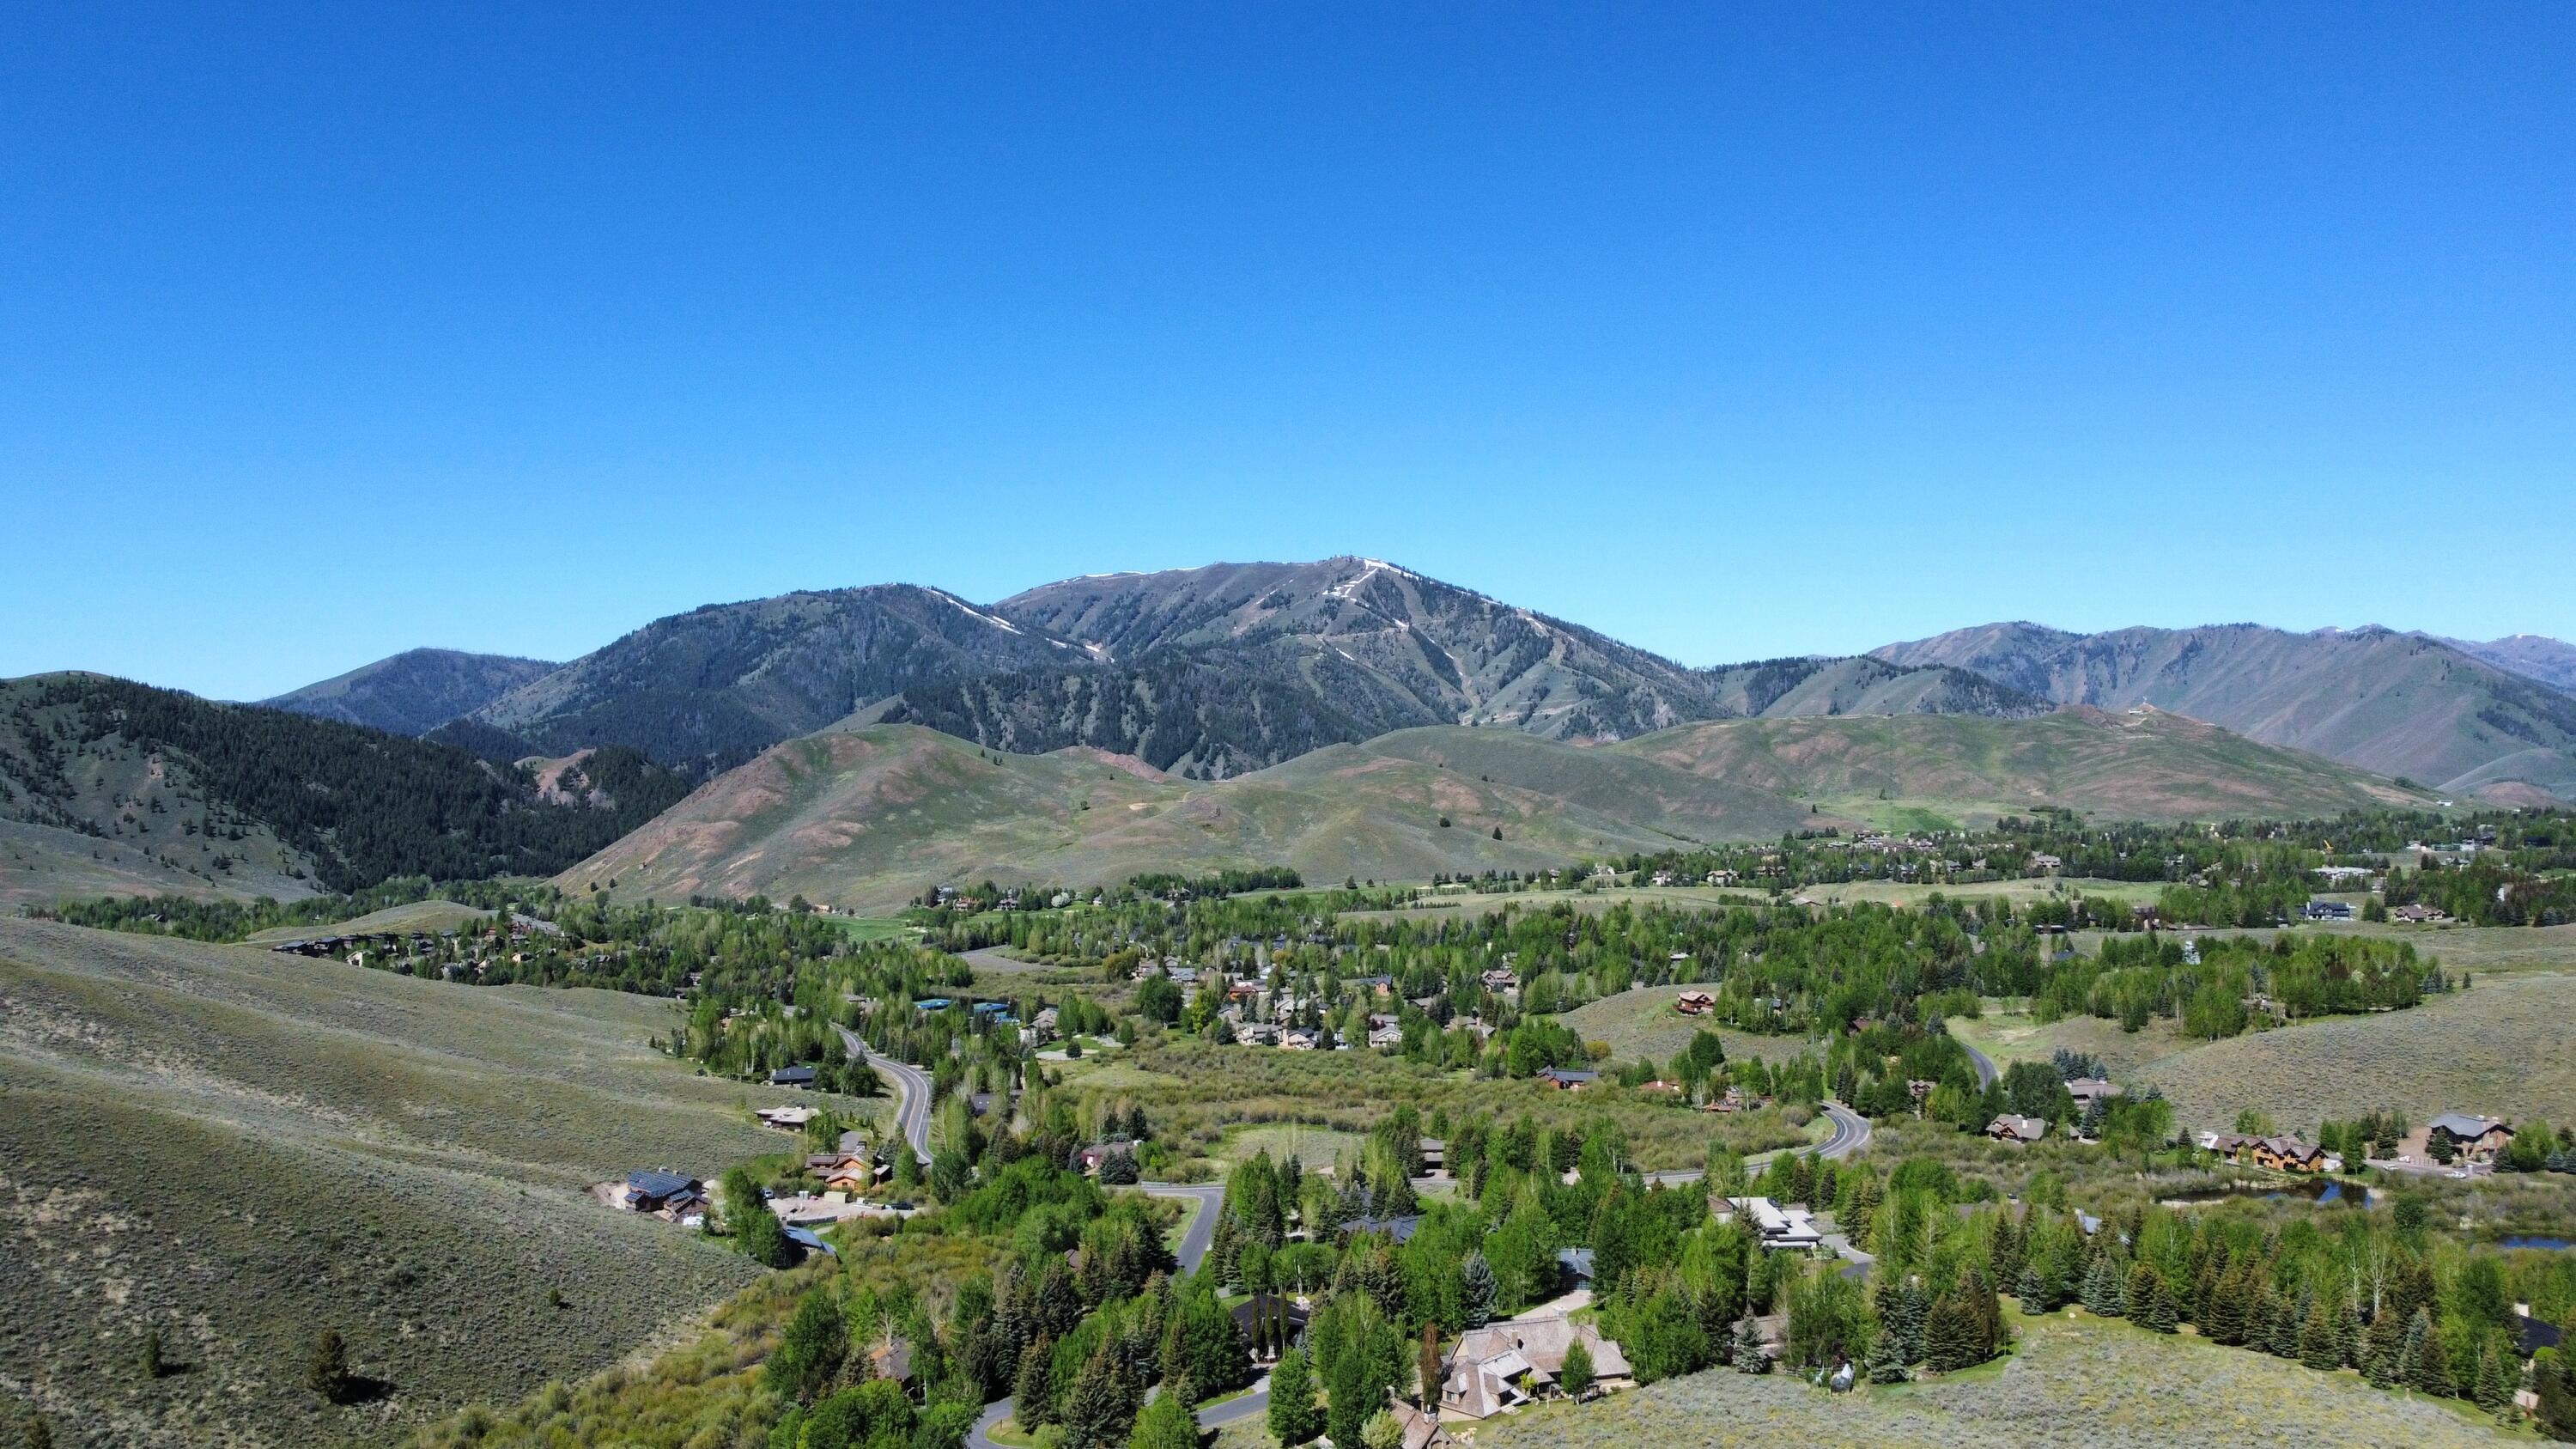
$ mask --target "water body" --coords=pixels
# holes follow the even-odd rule
[[[2547,1250],[2564,1250],[2576,1246],[2576,1240],[2561,1236],[2516,1234],[2501,1239],[2501,1246],[2508,1248],[2529,1248]]]
[[[2258,1198],[2265,1201],[2304,1200],[2320,1204],[2349,1203],[2364,1207],[2376,1206],[2379,1198],[2378,1190],[2356,1184],[2348,1185],[2340,1180],[2311,1179],[2288,1184],[2247,1183],[2163,1198],[2162,1202],[2169,1206],[2185,1206],[2244,1198]]]

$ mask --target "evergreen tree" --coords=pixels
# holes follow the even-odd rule
[[[1883,1327],[1874,1339],[1865,1366],[1869,1381],[1874,1384],[1891,1384],[1905,1381],[1908,1375],[1902,1349],[1896,1335]]]
[[[1760,1331],[1752,1314],[1749,1313],[1736,1324],[1733,1340],[1733,1360],[1735,1369],[1740,1373],[1751,1375],[1769,1374],[1773,1362],[1764,1350]]]
[[[1567,1348],[1558,1377],[1559,1385],[1569,1397],[1579,1403],[1586,1397],[1595,1380],[1595,1368],[1592,1356],[1587,1346],[1579,1338]]]
[[[2431,1335],[2430,1310],[2418,1307],[2409,1318],[2393,1364],[2393,1375],[2396,1381],[2410,1387],[2420,1387],[2424,1372],[2422,1364]]]
[[[2502,1414],[2512,1408],[2513,1389],[2495,1344],[2490,1340],[2479,1354],[2473,1397],[2480,1408],[2492,1414]]]
[[[2097,1253],[2086,1275],[2082,1296],[2083,1307],[2089,1312],[2101,1317],[2119,1317],[2123,1310],[2118,1276],[2108,1253]]]
[[[1138,1416],[1128,1443],[1129,1449],[1199,1449],[1199,1430],[1190,1409],[1178,1398],[1167,1391],[1147,1405]]]
[[[1268,1424],[1273,1436],[1290,1449],[1313,1440],[1323,1430],[1323,1418],[1315,1402],[1307,1352],[1293,1347],[1283,1355],[1271,1374]]]
[[[1061,1409],[1062,1449],[1102,1449],[1125,1442],[1137,1412],[1137,1395],[1111,1345],[1104,1342],[1083,1365],[1066,1395]]]
[[[2174,1295],[2161,1276],[2154,1278],[2148,1310],[2144,1320],[2147,1327],[2159,1333],[2173,1333],[2177,1331],[2181,1315]]]
[[[2335,1324],[2337,1315],[2331,1314],[2324,1303],[2319,1302],[2312,1310],[2300,1333],[2299,1354],[2301,1362],[2312,1369],[2331,1372],[2342,1365],[2343,1357]]]
[[[1013,1417],[1023,1430],[1031,1431],[1051,1421],[1053,1416],[1050,1378],[1053,1344],[1052,1339],[1040,1338],[1030,1344],[1021,1356],[1013,1386]]]
[[[2039,1264],[2035,1261],[2025,1261],[2016,1287],[2022,1313],[2029,1316],[2045,1315],[2055,1306],[2051,1300],[2047,1285]]]
[[[170,1371],[163,1354],[162,1334],[158,1322],[147,1324],[138,1355],[138,1367],[145,1379],[157,1379],[165,1376]]]
[[[1468,1329],[1482,1328],[1493,1320],[1499,1296],[1499,1287],[1491,1267],[1481,1252],[1470,1251],[1461,1267],[1462,1281],[1463,1324]]]
[[[315,1339],[308,1357],[306,1379],[308,1388],[331,1404],[346,1404],[354,1394],[355,1382],[349,1369],[345,1342],[336,1330],[325,1329]]]
[[[1928,1319],[1926,1333],[1927,1363],[1939,1372],[1951,1372],[1983,1362],[1986,1355],[1980,1351],[1981,1335],[1974,1308],[1963,1294],[1956,1291],[1944,1295],[1934,1304]]]
[[[2418,1343],[2412,1366],[2410,1386],[2429,1395],[2440,1397],[2456,1397],[2457,1387],[2438,1325],[2430,1319],[2430,1309],[2418,1309],[2418,1314],[2426,1323],[2426,1332]]]
[[[2124,1288],[2123,1300],[2125,1315],[2134,1321],[2145,1322],[2155,1293],[2162,1281],[2152,1263],[2141,1260],[2132,1267]]]

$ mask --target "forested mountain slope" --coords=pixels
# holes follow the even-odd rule
[[[2576,794],[2576,698],[2473,658],[2435,639],[2378,628],[2298,634],[2251,624],[2176,630],[2135,628],[2087,636],[2012,622],[1978,627],[1878,649],[1874,656],[1902,666],[1948,664],[2052,701],[2117,709],[2143,704],[2219,724],[2257,740],[2285,745],[2455,793],[2520,781],[2565,795]]]
[[[65,841],[84,837],[97,855],[150,863],[136,885],[170,885],[174,875],[222,894],[293,896],[309,889],[356,890],[399,874],[455,879],[507,874],[552,874],[651,818],[686,792],[684,780],[627,749],[602,750],[554,768],[543,784],[533,772],[497,767],[450,747],[278,710],[225,704],[97,675],[57,674],[0,682],[0,818],[42,830],[53,856],[22,852],[30,871],[0,874],[0,886],[21,899],[50,897],[42,863],[61,867]]]
[[[266,706],[407,735],[423,735],[442,724],[483,707],[504,694],[560,667],[547,661],[423,647],[406,651],[263,702]]]

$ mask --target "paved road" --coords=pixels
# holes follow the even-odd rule
[[[1202,1430],[1212,1431],[1224,1425],[1266,1415],[1269,1401],[1269,1383],[1266,1376],[1240,1397],[1200,1409],[1196,1417]],[[968,1449],[1006,1449],[990,1437],[990,1430],[1011,1413],[1012,1403],[1008,1398],[988,1403],[967,1436]]]
[[[1829,1160],[1839,1160],[1857,1153],[1870,1142],[1873,1130],[1868,1120],[1839,1103],[1831,1101],[1821,1104],[1834,1130],[1824,1142],[1786,1151],[1811,1152]],[[1678,1185],[1699,1180],[1704,1174],[1704,1169],[1682,1169],[1646,1174],[1643,1179],[1650,1185]],[[1760,1171],[1778,1152],[1753,1154],[1745,1160],[1749,1170]]]
[[[1195,1273],[1210,1248],[1225,1189],[1223,1183],[1195,1184],[1149,1183],[1137,1185],[1150,1196],[1193,1199],[1199,1207],[1174,1252],[1182,1273]]]
[[[1999,1077],[1999,1072],[1992,1060],[1975,1048],[1967,1046],[1963,1041],[1962,1046],[1967,1052],[1978,1075],[1980,1088],[1991,1084]]]
[[[896,1122],[899,1130],[912,1146],[919,1160],[925,1163],[931,1158],[927,1143],[931,1077],[920,1069],[877,1053],[850,1029],[835,1023],[834,1028],[841,1038],[846,1052],[860,1056],[894,1084],[897,1095]]]

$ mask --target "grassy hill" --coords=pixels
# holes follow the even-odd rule
[[[1290,863],[1312,879],[1420,879],[1441,871],[1543,868],[1577,856],[1667,846],[1675,837],[1640,822],[1674,818],[1665,804],[1602,787],[1580,801],[1415,757],[1419,738],[1332,747],[1233,781],[1179,781],[1075,751],[1036,756],[989,754],[965,741],[914,726],[882,725],[795,740],[706,785],[667,814],[560,877],[569,890],[612,882],[622,897],[757,894],[872,906],[897,903],[932,884],[986,878],[1091,884],[1152,870]],[[1701,831],[1764,838],[1808,817],[1805,808],[1751,791],[1713,792],[1741,806],[1733,815],[1714,805],[1691,817]],[[1518,736],[1531,747],[1580,757],[1572,748]],[[1468,738],[1482,731],[1408,732]]]
[[[2567,1023],[2576,1012],[2576,975],[2537,974],[2477,978],[2470,990],[2436,998],[2401,1014],[2332,1019],[2222,1040],[2161,1058],[2140,1068],[2140,1076],[2163,1087],[2185,1122],[2223,1128],[2245,1106],[2268,1110],[2285,1129],[2312,1128],[2324,1118],[2349,1118],[2373,1110],[2394,1109],[2419,1124],[2445,1109],[2557,1122],[2576,1120],[2576,1062],[2567,1051]]]
[[[672,1019],[666,1002],[604,992],[451,986],[268,952],[0,918],[0,1384],[55,1418],[59,1442],[314,1445],[389,1437],[390,1426],[607,1366],[663,1327],[696,1315],[755,1275],[739,1256],[666,1224],[616,1213],[586,1198],[583,1187],[636,1166],[670,1164],[706,1174],[779,1145],[747,1121],[745,1088],[694,1076],[647,1045]],[[380,1403],[332,1410],[302,1388],[300,1362],[313,1334],[326,1325],[347,1336],[356,1369],[391,1386]],[[184,1372],[156,1381],[132,1372],[135,1347],[151,1322]]]
[[[2291,1361],[2082,1314],[2027,1318],[2006,1310],[2021,1347],[2001,1364],[1931,1381],[1829,1396],[1792,1375],[1748,1376],[1721,1369],[1675,1379],[1585,1405],[1553,1404],[1496,1419],[1478,1431],[1484,1449],[1585,1449],[1642,1444],[1869,1446],[1874,1449],[1992,1449],[2048,1443],[2134,1449],[2175,1445],[2268,1446],[2306,1442],[2419,1446],[2478,1445],[2528,1439],[2479,1420],[2463,1405],[2373,1390],[2351,1371],[2324,1375]]]
[[[2425,796],[2320,757],[2258,743],[2215,727],[2156,711],[2116,715],[2079,707],[2028,720],[1922,715],[1722,721],[1688,725],[1624,743],[1613,749],[1681,771],[1817,802],[1827,810],[1880,818],[1909,813],[1953,821],[1983,820],[2048,804],[2127,819],[2304,818],[2360,807],[2426,803]]]
[[[1767,839],[1795,829],[1890,814],[1964,820],[2054,803],[2127,818],[2305,815],[2418,798],[2344,768],[2170,717],[2079,712],[2021,721],[1937,716],[1716,722],[1682,727],[1610,747],[1580,748],[1514,730],[1432,726],[1326,748],[1230,781],[1191,782],[1087,750],[1032,756],[996,754],[918,726],[874,725],[795,740],[706,785],[668,813],[559,878],[568,889],[613,888],[624,898],[767,895],[873,907],[897,903],[931,885],[986,879],[1095,884],[1142,872],[1289,863],[1311,880],[1423,880],[1442,872],[1548,868],[1574,859],[1702,841]]]

